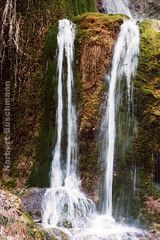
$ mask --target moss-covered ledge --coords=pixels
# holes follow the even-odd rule
[[[98,142],[101,117],[101,109],[104,98],[105,89],[106,89],[105,75],[110,72],[113,54],[113,51],[118,34],[120,30],[120,26],[126,17],[122,15],[109,15],[97,13],[87,13],[73,18],[73,20],[77,26],[76,56],[78,60],[76,68],[80,75],[77,76],[77,81],[79,81],[78,110],[79,141],[80,161],[79,167],[84,190],[95,198],[96,194],[99,175],[98,170],[98,162],[99,144]]]

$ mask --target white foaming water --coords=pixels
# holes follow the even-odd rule
[[[127,0],[102,0],[103,6],[104,9],[106,13],[114,14],[118,14],[118,13],[127,15],[128,16],[131,18],[132,18],[132,15],[129,8],[129,1]]]
[[[115,148],[116,126],[116,99],[118,95],[118,86],[123,76],[126,78],[128,93],[128,101],[130,105],[132,93],[132,86],[131,77],[135,74],[137,67],[138,62],[139,46],[140,37],[139,34],[139,29],[134,20],[127,20],[122,24],[120,33],[115,47],[112,65],[111,77],[109,83],[109,91],[107,99],[107,105],[104,117],[102,124],[102,128],[103,142],[101,157],[102,162],[105,162],[106,170],[104,187],[103,191],[104,195],[104,198],[102,202],[102,210],[103,214],[107,214],[108,216],[112,216],[112,196],[113,174],[114,156]]]
[[[126,225],[118,224],[120,223],[115,223],[114,219],[106,216],[107,215],[94,215],[96,216],[92,216],[92,222],[91,220],[83,231],[76,229],[72,237],[69,239],[76,240],[124,240],[134,240],[147,239],[147,235],[146,232],[140,230],[134,227],[130,227]]]
[[[87,199],[80,189],[81,188],[79,178],[77,175],[77,131],[76,114],[75,107],[73,101],[73,93],[74,83],[72,66],[73,62],[73,54],[75,34],[75,27],[69,20],[65,19],[59,21],[59,31],[57,39],[58,45],[58,92],[57,121],[57,140],[54,151],[53,156],[51,171],[51,187],[45,193],[42,206],[43,210],[43,223],[45,226],[76,227],[82,227],[84,226],[89,214],[93,211],[94,205],[91,200]],[[67,161],[65,171],[62,170],[62,163],[63,159],[61,146],[62,144],[63,122],[63,110],[64,106],[63,97],[63,69],[64,55],[66,55],[67,65],[67,155]]]

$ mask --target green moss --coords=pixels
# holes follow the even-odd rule
[[[140,73],[139,76],[140,80],[149,84],[149,80],[153,82],[153,77],[156,77],[160,75],[160,32],[156,31],[153,26],[153,22],[150,20],[146,20],[140,24],[141,37],[141,41],[140,48],[141,49],[139,63],[139,67],[138,72]]]
[[[37,228],[31,228],[33,227],[29,228],[28,232],[29,234],[32,238],[32,239],[39,240],[46,240],[46,238],[45,234],[42,229],[35,227]]]
[[[8,221],[8,219],[2,215],[0,213],[0,225],[7,225]]]
[[[23,217],[29,225],[33,227],[34,226],[34,222],[32,218],[28,213],[24,213],[23,216]]]
[[[121,14],[113,15],[109,15],[98,13],[85,13],[83,14],[72,18],[72,19],[77,25],[77,36],[79,43],[79,44],[83,44],[86,42],[91,42],[95,44],[100,44],[102,42],[101,44],[104,44],[108,45],[109,43],[107,39],[107,38],[104,37],[103,34],[105,31],[113,31],[113,29],[118,32],[119,31],[119,27],[123,22],[123,20],[127,18],[126,16]],[[101,69],[98,70],[101,71]]]
[[[90,12],[86,12],[82,14],[77,16],[72,17],[73,21],[78,24],[79,23],[81,23],[81,21],[86,20],[92,20],[90,21],[94,22],[94,20],[98,20],[99,18],[99,24],[102,21],[106,21],[106,23],[109,22],[109,23],[118,22],[122,23],[124,19],[128,19],[128,16],[121,14],[106,14]]]
[[[44,56],[46,64],[46,70],[44,82],[44,110],[43,118],[39,140],[37,158],[36,162],[29,181],[30,185],[35,186],[45,187],[49,185],[49,171],[52,158],[52,153],[54,138],[54,134],[55,116],[57,97],[56,88],[57,90],[56,73],[56,62],[55,55],[56,57],[57,37],[57,26],[54,26],[48,33],[46,38]]]
[[[145,187],[146,195],[146,196],[150,195],[151,196],[155,199],[156,199],[160,198],[160,190],[158,186],[150,180],[149,182],[149,180],[145,183],[146,189]]]
[[[153,90],[149,88],[143,87],[142,86],[141,90],[144,94],[149,95],[153,95]]]
[[[16,180],[18,179],[14,178],[8,178],[6,179],[5,179],[3,183],[5,187],[6,186],[8,188],[15,188],[16,186]]]
[[[160,74],[160,33],[154,28],[155,21],[151,20],[146,20],[140,24],[141,39],[140,46],[140,53],[139,62],[138,73],[135,80],[135,85],[137,89],[136,96],[138,100],[137,108],[136,110],[138,114],[137,116],[140,123],[140,128],[141,136],[138,137],[141,138],[140,142],[143,142],[142,150],[141,151],[141,157],[144,152],[143,159],[146,158],[149,166],[150,158],[150,154],[158,151],[159,145],[157,144],[159,136],[158,131],[158,126],[159,119],[157,110],[160,103],[160,94],[159,90]],[[156,21],[157,24],[160,24],[160,21]],[[144,148],[147,151],[145,156]],[[150,172],[151,168],[147,169]],[[151,162],[150,167],[152,167]],[[146,133],[146,129],[148,129]]]
[[[159,141],[160,135],[160,130],[159,123],[160,119],[159,115],[160,97],[159,85],[160,81],[160,33],[158,29],[160,25],[160,21],[154,20],[146,20],[140,23],[140,34],[141,38],[140,45],[140,51],[138,71],[137,75],[135,78],[135,100],[136,98],[135,111],[137,116],[138,126],[138,134],[135,140],[135,156],[138,164],[141,168],[143,173],[140,177],[141,182],[140,191],[141,198],[143,201],[143,207],[140,211],[150,223],[157,222],[157,213],[148,209],[145,202],[149,197],[156,199],[160,197],[160,192],[153,181],[154,177],[156,156],[159,156],[160,152],[160,145]]]
[[[95,12],[96,10],[96,1],[94,0],[71,0],[71,6],[73,7],[73,11],[74,15],[79,15],[85,12]]]

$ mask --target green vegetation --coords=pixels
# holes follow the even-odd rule
[[[46,68],[44,82],[44,90],[43,88],[44,96],[44,111],[42,123],[41,130],[39,138],[38,151],[36,159],[37,159],[29,181],[30,185],[35,186],[45,187],[49,185],[49,171],[52,158],[53,143],[54,137],[54,130],[55,120],[56,116],[55,115],[57,99],[57,92],[56,69],[56,62],[55,55],[56,57],[57,35],[57,28],[55,27],[48,32],[46,39],[44,56],[46,64]]]
[[[7,225],[8,221],[8,220],[9,219],[4,216],[0,214],[0,225]]]
[[[154,21],[156,21],[158,25],[159,21],[157,20],[146,20],[140,24],[141,38],[141,43],[140,47],[141,49],[139,63],[139,68],[138,72],[140,72],[139,76],[139,80],[145,83],[149,86],[150,85],[153,87],[158,82],[156,81],[160,82],[160,80],[158,77],[160,74],[160,32],[156,31],[154,27]],[[153,83],[153,86],[150,84]]]
[[[160,21],[152,20],[146,20],[140,24],[141,38],[140,49],[140,53],[138,73],[135,79],[135,85],[137,89],[137,98],[139,94],[139,102],[138,106],[139,117],[141,117],[141,136],[143,144],[142,149],[146,148],[147,152],[145,161],[149,161],[151,165],[149,166],[153,167],[153,163],[150,159],[151,153],[159,152],[159,143],[158,143],[160,127],[158,123],[159,121],[159,110],[158,110],[160,103],[160,93],[159,89],[160,77],[160,32],[158,32],[154,26],[160,24]],[[145,132],[147,128],[147,133]],[[150,168],[147,170],[150,171]]]
[[[156,204],[153,200],[158,198],[160,193],[158,189],[153,182],[154,177],[156,156],[160,154],[160,145],[159,141],[160,135],[160,124],[159,126],[160,118],[160,112],[159,108],[160,104],[160,92],[159,88],[160,80],[160,33],[158,30],[160,25],[160,21],[156,20],[146,20],[140,23],[140,31],[141,35],[139,63],[138,72],[135,78],[135,96],[136,102],[135,107],[138,123],[138,135],[135,141],[135,157],[137,161],[143,172],[140,176],[142,183],[140,191],[142,200],[144,201],[144,208],[142,209],[142,213],[150,223],[156,222],[159,223],[160,219],[159,214],[156,209]],[[150,205],[152,206],[152,210],[150,209]]]
[[[94,0],[71,0],[71,6],[73,7],[73,11],[74,15],[79,15],[86,12],[95,12],[96,10],[96,1]]]

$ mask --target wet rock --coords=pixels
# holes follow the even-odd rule
[[[97,8],[100,13],[104,13],[105,11],[103,7],[102,0],[97,0]]]
[[[21,198],[22,200],[22,205],[25,211],[31,215],[35,221],[40,221],[41,217],[41,205],[44,193],[45,193],[46,189],[44,188],[32,188],[25,190],[25,192]]]
[[[160,4],[159,0],[145,0],[147,1],[141,0],[131,0],[131,5],[133,9],[137,14],[135,14],[139,17],[144,18],[155,18],[159,19],[160,17]]]
[[[62,231],[62,229],[56,228],[53,229],[49,228],[48,229],[44,229],[46,239],[49,240],[51,239],[56,240],[68,240],[70,239],[70,235],[69,231],[66,230]]]

